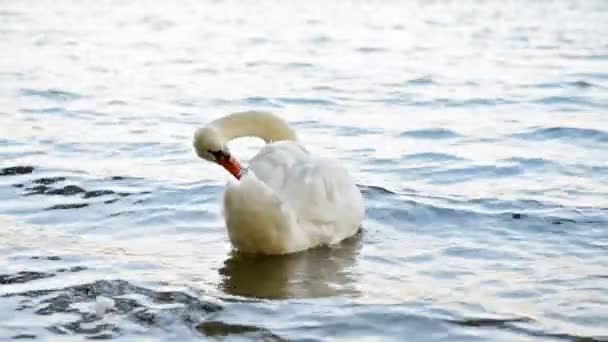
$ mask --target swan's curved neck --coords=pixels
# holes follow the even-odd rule
[[[266,142],[285,140],[298,140],[295,133],[284,120],[268,112],[254,111],[234,113],[213,121],[211,124],[220,130],[223,137],[227,142],[231,140],[243,137],[257,137],[262,139]]]

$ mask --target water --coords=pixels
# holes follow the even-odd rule
[[[134,341],[203,339],[207,336],[265,340],[474,341],[602,340],[608,338],[608,54],[608,3],[604,1],[425,1],[255,2],[221,1],[144,2],[63,0],[34,2],[0,1],[0,203],[0,337],[57,341],[106,338]],[[348,167],[365,195],[367,211],[362,233],[337,246],[285,257],[255,258],[232,253],[223,225],[220,203],[227,172],[196,158],[190,144],[194,128],[230,112],[252,109],[280,112],[292,124],[312,152],[338,158]],[[262,144],[253,138],[234,142],[232,150],[245,164]],[[95,315],[96,301],[114,303],[102,317]]]

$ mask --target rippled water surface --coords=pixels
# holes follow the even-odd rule
[[[218,338],[279,340],[472,341],[602,340],[608,338],[608,22],[608,1],[341,1],[331,2],[229,1],[1,1],[0,6],[0,293],[0,337],[51,340],[110,338],[139,341]],[[195,127],[231,112],[253,109],[269,110],[286,117],[312,152],[341,159],[357,181],[367,203],[362,233],[339,245],[284,257],[252,257],[232,253],[223,224],[220,202],[228,173],[195,157],[190,142]],[[234,141],[232,150],[245,164],[262,145],[255,139]]]

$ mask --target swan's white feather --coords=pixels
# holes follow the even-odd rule
[[[334,160],[313,156],[296,141],[281,141],[265,145],[250,162],[249,171],[239,182],[231,182],[227,185],[224,200],[224,213],[229,237],[233,245],[242,252],[273,254],[293,253],[321,245],[333,244],[355,234],[359,228],[364,216],[363,200],[360,192],[343,166]]]

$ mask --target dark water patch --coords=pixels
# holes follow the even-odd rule
[[[111,190],[95,190],[91,191],[85,191],[83,198],[87,199],[88,198],[98,197],[110,195],[115,194],[115,192]]]
[[[61,260],[61,258],[57,256],[33,256],[29,259],[36,260],[42,260],[57,261]]]
[[[387,195],[396,195],[397,193],[390,190],[386,188],[380,186],[368,185],[357,184],[357,186],[361,191],[364,195],[384,194]]]
[[[15,274],[0,274],[0,285],[4,285],[19,284],[26,283],[31,281],[53,277],[55,276],[55,274],[42,272],[25,271],[21,271]]]
[[[0,176],[9,176],[20,175],[29,174],[33,172],[34,171],[34,167],[30,166],[15,166],[13,167],[8,167],[0,169]]]
[[[576,230],[583,230],[590,226],[601,226],[607,224],[608,220],[602,217],[594,217],[590,218],[585,214],[580,213],[577,208],[570,208],[571,212],[564,212],[561,216],[551,215],[547,215],[542,213],[536,213],[532,211],[524,212],[501,213],[500,215],[507,219],[515,221],[525,221],[525,223],[521,223],[521,227],[529,228],[533,228],[536,230],[561,234],[568,234]],[[564,226],[563,228],[559,227],[551,227],[554,226]],[[566,208],[562,208],[562,210],[567,210]]]
[[[67,272],[72,273],[84,271],[88,269],[87,267],[81,266],[72,266],[74,267],[65,268],[61,268],[56,270],[57,273],[65,273]]]
[[[573,140],[596,142],[608,142],[608,132],[603,130],[587,128],[563,127],[550,127],[548,128],[540,128],[529,130],[525,132],[517,133],[513,134],[512,137],[528,140],[558,140],[566,142]]]
[[[54,205],[45,209],[46,210],[63,210],[76,209],[83,208],[89,206],[89,204],[87,203],[72,203],[70,204],[60,204]]]
[[[427,129],[423,129],[400,132],[399,137],[407,137],[421,139],[446,139],[455,138],[460,136],[459,134],[451,130],[442,128],[431,128]]]
[[[83,193],[86,191],[84,189],[78,186],[73,185],[69,185],[59,188],[53,189],[46,185],[37,185],[35,186],[29,187],[24,190],[30,191],[24,194],[27,196],[36,195],[55,195],[70,196]]]
[[[85,191],[84,189],[78,186],[72,185],[67,185],[62,188],[54,189],[50,190],[45,193],[48,195],[55,195],[70,196],[82,193],[86,192]]]
[[[67,179],[64,177],[44,177],[46,178],[41,178],[33,180],[32,183],[44,185],[50,185],[59,182],[65,181]]]
[[[485,318],[472,318],[456,320],[447,320],[448,323],[469,327],[499,327],[514,323],[526,323],[534,321],[529,318],[522,317],[520,318],[507,318],[503,319]]]
[[[85,96],[77,93],[56,89],[48,89],[44,90],[25,88],[21,88],[19,93],[24,96],[39,97],[50,100],[59,101],[63,102],[68,101],[76,100]]]
[[[20,334],[12,336],[12,339],[15,340],[33,339],[36,339],[37,337],[36,335],[30,334]]]
[[[121,320],[126,320],[146,328],[153,327],[164,328],[168,324],[180,323],[199,332],[197,326],[204,322],[207,316],[223,309],[220,305],[204,301],[189,293],[177,291],[158,291],[135,285],[123,280],[100,280],[95,282],[55,289],[32,290],[18,293],[5,294],[0,297],[24,297],[19,304],[19,310],[29,310],[38,315],[49,316],[70,314],[68,323],[64,318],[56,323],[50,320],[46,330],[56,334],[72,334],[81,335],[91,338],[118,337],[122,335]],[[115,324],[106,322],[94,312],[86,309],[86,305],[96,301],[101,297],[113,300],[113,305],[105,312],[112,313]],[[141,299],[132,299],[138,296],[144,297]]]
[[[76,185],[70,184],[63,186],[55,187],[53,186],[69,180],[67,177],[60,176],[56,177],[46,177],[34,179],[28,184],[16,184],[12,186],[23,189],[23,196],[45,195],[46,196],[60,196],[71,197],[76,196],[83,199],[91,199],[101,197],[114,197],[105,200],[101,203],[108,204],[113,203],[121,199],[135,194],[142,195],[149,194],[149,191],[143,191],[135,193],[127,192],[120,192],[108,189],[104,189],[88,190]],[[54,210],[77,209],[88,206],[92,203],[67,203],[54,205],[44,210]],[[137,178],[119,176],[109,177],[109,180],[114,182],[127,180],[131,181]]]
[[[572,223],[574,224],[578,222],[572,219],[560,218],[552,218],[551,217],[550,222],[555,225],[559,225],[568,223]]]
[[[128,177],[120,176],[113,176],[108,178],[110,179],[108,180],[123,180],[128,179]]]
[[[206,321],[197,325],[196,329],[204,335],[211,337],[223,337],[231,335],[243,335],[257,340],[268,341],[289,341],[273,333],[267,329],[251,325],[233,324],[217,321]]]

